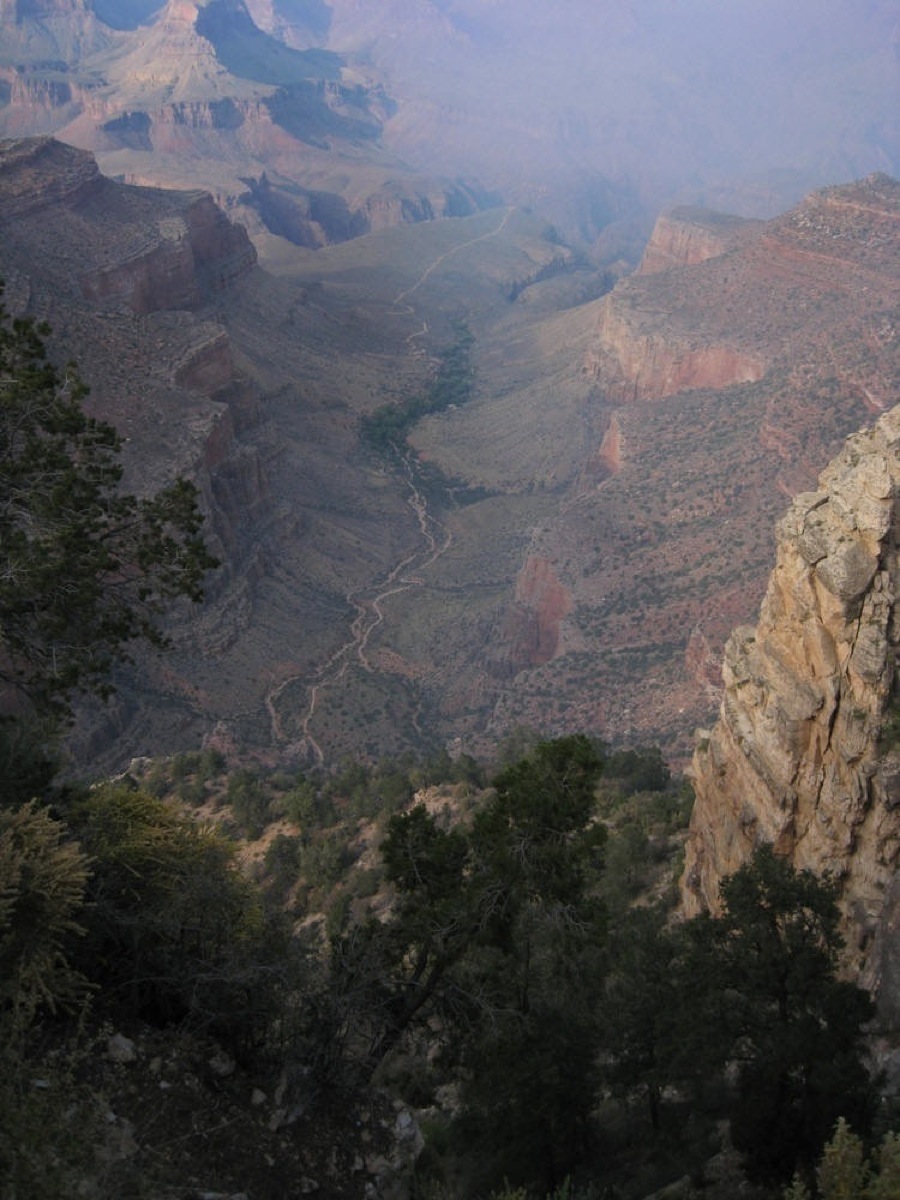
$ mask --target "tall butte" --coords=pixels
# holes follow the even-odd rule
[[[847,966],[876,997],[883,1024],[900,1029],[900,878],[896,875],[900,848],[900,680],[897,670],[900,641],[900,405],[885,413],[872,428],[851,437],[818,480],[818,490],[798,495],[778,527],[777,557],[756,627],[736,628],[726,646],[723,666],[724,696],[716,726],[699,736],[692,766],[696,795],[689,833],[682,896],[687,915],[719,908],[719,884],[766,841],[797,868],[833,877],[839,884],[847,937]]]

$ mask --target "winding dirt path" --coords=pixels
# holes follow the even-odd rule
[[[423,570],[445,554],[452,544],[452,535],[428,510],[426,498],[417,487],[411,457],[405,454],[403,462],[408,490],[407,502],[416,519],[422,544],[398,563],[380,583],[350,590],[344,598],[357,611],[349,627],[349,638],[319,667],[309,688],[307,708],[300,722],[300,737],[290,745],[290,750],[323,764],[325,755],[310,731],[321,692],[339,683],[354,662],[370,673],[375,670],[367,655],[371,636],[385,619],[383,603],[392,597],[425,584],[420,577],[410,572]],[[508,206],[494,229],[454,246],[433,260],[415,283],[395,296],[391,307],[412,314],[416,310],[405,303],[448,258],[462,250],[502,234],[515,209]],[[277,703],[283,691],[304,677],[297,675],[284,680],[265,696],[274,743],[284,745],[288,740]],[[414,343],[428,334],[428,322],[423,320],[421,329],[409,335],[407,342],[412,353],[422,353]]]
[[[324,753],[310,731],[322,691],[339,683],[351,666],[355,664],[370,672],[375,670],[368,656],[369,642],[374,632],[385,620],[383,605],[388,599],[416,587],[424,587],[424,581],[416,572],[422,571],[443,555],[453,542],[449,531],[429,513],[425,498],[416,485],[411,461],[406,457],[404,464],[408,489],[408,503],[416,518],[423,543],[399,562],[380,583],[352,590],[345,595],[347,600],[357,611],[351,623],[348,640],[336,650],[319,669],[310,688],[306,711],[300,722],[300,740],[291,747],[320,763],[324,763]],[[265,700],[272,723],[273,736],[282,743],[285,739],[277,702],[280,693],[297,679],[292,678],[282,682]]]
[[[514,207],[510,206],[505,209],[502,217],[496,228],[469,240],[458,244],[436,258],[424,271],[418,280],[410,287],[398,293],[393,302],[392,307],[398,306],[422,286],[434,271],[448,259],[460,251],[484,241],[494,238],[502,232],[514,211]]]
[[[420,545],[398,562],[380,582],[350,590],[345,599],[357,611],[349,627],[349,638],[319,667],[309,689],[306,711],[300,721],[300,737],[288,744],[292,752],[322,764],[326,756],[310,731],[322,691],[340,682],[354,663],[370,673],[375,670],[368,656],[369,643],[374,631],[385,621],[384,602],[394,596],[425,584],[419,573],[445,554],[452,544],[452,535],[429,511],[425,497],[416,484],[412,461],[407,455],[403,461],[408,491],[407,502],[416,519],[421,541]],[[304,677],[297,675],[283,680],[265,696],[274,743],[284,745],[289,742],[277,703],[283,691]]]

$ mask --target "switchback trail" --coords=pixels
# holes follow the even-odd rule
[[[319,669],[310,687],[306,711],[300,721],[300,739],[289,747],[293,751],[313,758],[321,765],[325,755],[310,731],[321,692],[339,682],[354,663],[370,673],[374,668],[368,657],[368,646],[373,633],[384,620],[383,603],[391,597],[423,585],[424,581],[416,572],[424,570],[448,550],[452,542],[451,534],[428,510],[426,499],[416,484],[414,469],[408,455],[403,462],[408,492],[407,502],[416,519],[421,539],[421,545],[396,564],[380,583],[350,590],[346,595],[347,603],[357,611],[349,627],[349,637]],[[297,676],[283,681],[265,698],[275,743],[284,743],[286,739],[277,702],[282,692],[303,677]]]
[[[477,244],[495,237],[501,233],[515,210],[511,206],[506,208],[496,228],[469,240],[458,244],[437,257],[424,271],[418,280],[410,287],[402,291],[394,298],[393,307],[398,306],[422,286],[434,271],[445,261],[460,251]]]
[[[349,638],[321,665],[309,687],[307,708],[300,722],[300,738],[289,747],[299,754],[313,757],[320,764],[324,762],[324,753],[310,731],[322,690],[339,683],[354,662],[370,673],[374,669],[368,657],[368,646],[373,633],[385,619],[382,604],[391,597],[423,585],[423,580],[411,572],[424,569],[443,555],[451,545],[451,535],[428,510],[426,499],[417,486],[411,456],[406,453],[403,463],[408,491],[408,503],[418,523],[422,544],[397,564],[379,584],[349,590],[345,600],[357,611],[349,627]],[[501,234],[515,210],[507,206],[494,229],[458,244],[435,258],[425,269],[416,282],[395,296],[392,307],[412,314],[415,309],[405,303],[448,258],[465,249]],[[283,745],[287,740],[277,702],[284,690],[300,681],[303,676],[291,676],[267,694],[265,701],[271,724],[273,741]],[[422,328],[407,338],[411,353],[421,353],[414,343],[428,334],[428,323],[423,319]]]

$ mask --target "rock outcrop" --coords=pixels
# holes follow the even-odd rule
[[[694,207],[680,207],[662,215],[657,219],[653,232],[645,250],[637,273],[645,275],[679,266],[693,266],[738,247],[753,238],[761,226],[761,222]]]
[[[75,357],[91,386],[90,413],[112,423],[126,439],[123,453],[130,487],[139,492],[158,489],[179,472],[193,478],[202,489],[209,517],[207,535],[216,553],[228,562],[212,591],[242,572],[242,559],[254,552],[245,520],[265,496],[265,481],[256,449],[240,440],[258,421],[258,390],[240,373],[228,333],[210,309],[252,276],[257,254],[244,229],[230,222],[209,196],[199,192],[171,193],[124,186],[102,176],[92,155],[49,138],[0,141],[0,276],[5,280],[9,308],[46,318],[52,327],[51,351]]]
[[[506,650],[505,658],[498,669],[502,676],[551,662],[559,647],[561,622],[572,610],[572,597],[559,579],[551,561],[529,555],[516,581],[514,600],[505,617],[502,642]]]
[[[789,363],[804,388],[812,370],[821,373],[829,362],[843,387],[856,389],[871,414],[881,412],[894,402],[885,387],[879,361],[895,349],[890,313],[896,284],[895,250],[900,216],[900,190],[896,181],[877,172],[856,183],[820,190],[784,215],[769,222],[744,221],[688,210],[659,220],[640,273],[622,281],[597,307],[597,340],[583,361],[585,371],[616,404],[650,400],[697,388],[719,389],[755,382]],[[867,314],[874,328],[867,336],[867,353],[845,354],[851,339],[840,331],[841,312]],[[781,405],[771,424],[774,431],[781,422]],[[784,458],[796,457],[796,449],[784,446]],[[788,493],[798,490],[793,479],[785,481]]]
[[[839,882],[848,931],[848,964],[879,997],[883,1018],[895,1028],[900,1020],[900,949],[896,935],[900,893],[895,877],[900,851],[900,755],[896,667],[900,641],[900,405],[885,413],[872,428],[852,437],[820,477],[818,490],[798,495],[778,527],[777,562],[755,628],[737,628],[727,644],[723,663],[724,695],[717,725],[699,738],[692,769],[696,792],[682,886],[685,911],[717,910],[720,881],[746,861],[761,842],[771,843],[798,868],[831,875]]]
[[[65,212],[67,228],[53,237],[48,230],[44,242],[66,246],[66,253],[57,255],[78,281],[83,297],[93,304],[108,306],[124,304],[136,313],[145,314],[167,310],[194,309],[249,271],[256,262],[256,252],[243,227],[232,224],[206,193],[171,194],[165,201],[116,186],[100,174],[94,157],[50,138],[13,140],[0,143],[0,223],[41,224],[47,209],[54,210],[56,222]]]
[[[416,174],[385,153],[380,145],[381,131],[394,106],[379,84],[342,78],[342,58],[329,50],[292,48],[256,26],[242,0],[170,0],[155,13],[148,8],[144,27],[109,29],[82,0],[22,5],[9,2],[9,34],[0,50],[0,137],[52,134],[96,155],[105,174],[144,186],[201,187],[247,224],[253,234],[273,233],[308,248],[344,241],[387,226],[471,214],[482,204],[478,190],[461,182]]]
[[[607,395],[620,402],[663,398],[688,389],[699,388],[720,389],[760,380],[768,365],[764,357],[735,343],[725,343],[699,333],[686,337],[662,328],[658,313],[646,321],[644,311],[629,306],[619,294],[605,303],[598,331],[601,355],[614,358],[622,377],[620,385],[608,384]]]
[[[760,380],[771,365],[771,355],[765,341],[731,323],[711,322],[707,311],[700,322],[680,311],[685,307],[681,287],[692,292],[698,266],[732,253],[740,260],[740,254],[763,235],[765,223],[694,208],[681,208],[659,217],[636,274],[623,282],[600,304],[596,345],[585,358],[585,372],[599,381],[609,399],[622,403],[662,398],[695,388],[721,389]],[[668,286],[658,278],[667,273],[673,282]],[[719,287],[713,275],[712,288]]]

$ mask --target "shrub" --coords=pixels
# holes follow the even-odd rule
[[[260,896],[234,866],[234,849],[216,832],[201,828],[146,792],[108,785],[92,790],[73,806],[70,817],[93,861],[85,920],[84,969],[103,989],[103,1000],[158,1022],[187,1018],[194,1024],[230,1029],[251,1022],[259,1000],[254,994],[254,971],[264,930]]]
[[[87,860],[77,845],[72,841],[65,826],[51,816],[48,810],[31,802],[16,811],[0,811],[0,1008],[11,1015],[13,1030],[24,1031],[30,1025],[39,1006],[53,1009],[76,1000],[84,994],[84,980],[70,965],[68,954],[73,935],[79,934],[87,876]]]

